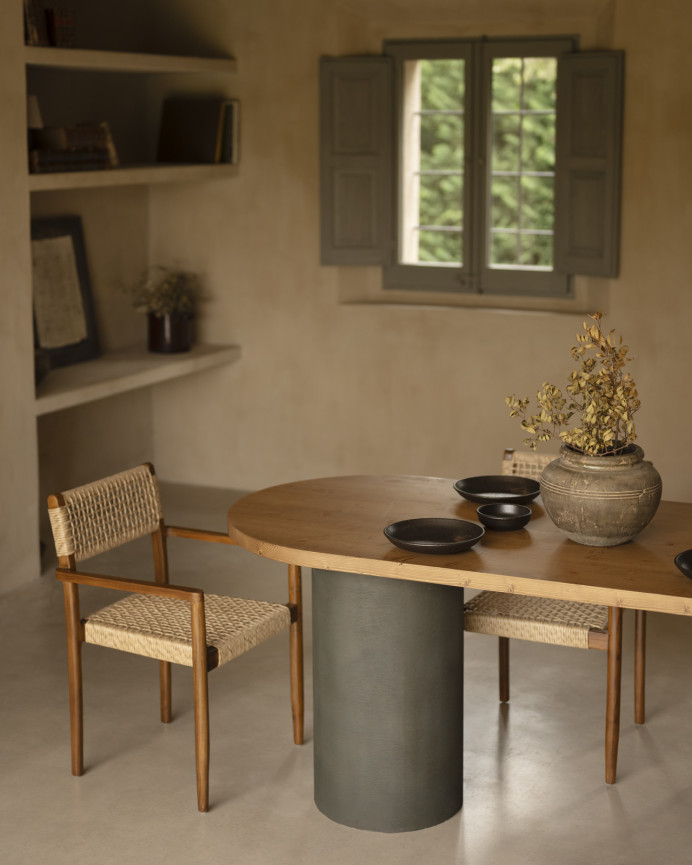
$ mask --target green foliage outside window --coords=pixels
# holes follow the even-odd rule
[[[490,265],[552,267],[553,250],[555,132],[555,90],[557,65],[555,58],[507,58],[494,59],[492,71],[491,214]]]
[[[489,265],[552,268],[553,245],[552,234],[554,213],[555,109],[556,59],[551,57],[527,58],[495,58],[492,69],[490,162],[491,166],[489,198],[491,232],[489,244]],[[421,85],[419,214],[419,262],[462,264],[463,232],[464,101],[465,97],[464,61],[458,59],[420,60]]]
[[[451,230],[437,231],[423,229],[419,233],[419,261],[426,262],[461,263],[462,256],[463,216],[462,212],[463,188],[464,101],[465,95],[464,60],[421,60],[421,94],[420,187],[419,222],[421,226],[439,226]]]

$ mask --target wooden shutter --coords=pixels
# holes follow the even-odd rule
[[[561,272],[614,278],[618,274],[621,168],[623,52],[585,52],[563,55],[559,58],[558,77],[556,164],[555,266]]]
[[[383,265],[389,262],[391,229],[392,76],[390,59],[386,57],[323,57],[320,64],[321,246],[321,263],[331,265]]]

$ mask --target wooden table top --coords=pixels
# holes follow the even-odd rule
[[[383,534],[384,527],[400,520],[425,517],[453,517],[477,522],[476,505],[461,498],[449,479],[411,476],[372,476],[364,475],[307,480],[271,487],[246,496],[229,508],[229,535],[239,545],[256,554],[281,562],[315,568],[570,600],[687,615],[692,615],[692,581],[681,574],[674,563],[675,554],[692,547],[692,503],[662,502],[652,522],[632,542],[616,547],[588,547],[570,541],[554,526],[538,499],[532,503],[533,517],[526,528],[512,533],[487,530],[480,542],[466,552],[449,555],[411,553],[393,546]]]

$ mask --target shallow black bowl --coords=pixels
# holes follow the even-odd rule
[[[430,554],[448,554],[461,552],[467,550],[480,540],[484,533],[483,527],[470,521],[448,518],[416,518],[397,522],[387,526],[384,530],[384,534],[394,545],[408,551]]]
[[[692,549],[689,549],[678,554],[675,558],[675,563],[681,572],[686,576],[692,578]]]
[[[479,503],[502,502],[510,502],[516,504],[525,504],[536,498],[540,491],[540,485],[538,481],[533,479],[515,475],[502,475],[498,476],[479,476],[462,479],[455,482],[454,487],[459,494],[470,501]]]
[[[479,506],[477,512],[480,522],[489,529],[504,531],[511,531],[523,528],[530,520],[532,513],[531,509],[525,505],[504,502],[486,504]]]

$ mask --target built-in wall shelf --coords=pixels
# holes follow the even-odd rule
[[[155,354],[140,350],[131,350],[108,353],[94,360],[84,362],[51,371],[38,386],[35,404],[37,415],[42,415],[167,381],[236,361],[241,357],[241,346],[225,346],[196,344],[189,352],[175,354]]]
[[[121,168],[87,171],[46,173],[47,174],[28,174],[29,191],[68,190],[101,187],[112,187],[145,184],[149,185],[164,183],[216,181],[238,176],[238,164],[213,164],[205,165],[197,164],[181,165],[159,164],[150,164],[138,166],[126,166]]]
[[[196,57],[111,51],[25,46],[25,62],[27,66],[39,66],[72,70],[137,73],[217,73],[226,75],[235,72],[237,68],[236,60],[231,57]]]

